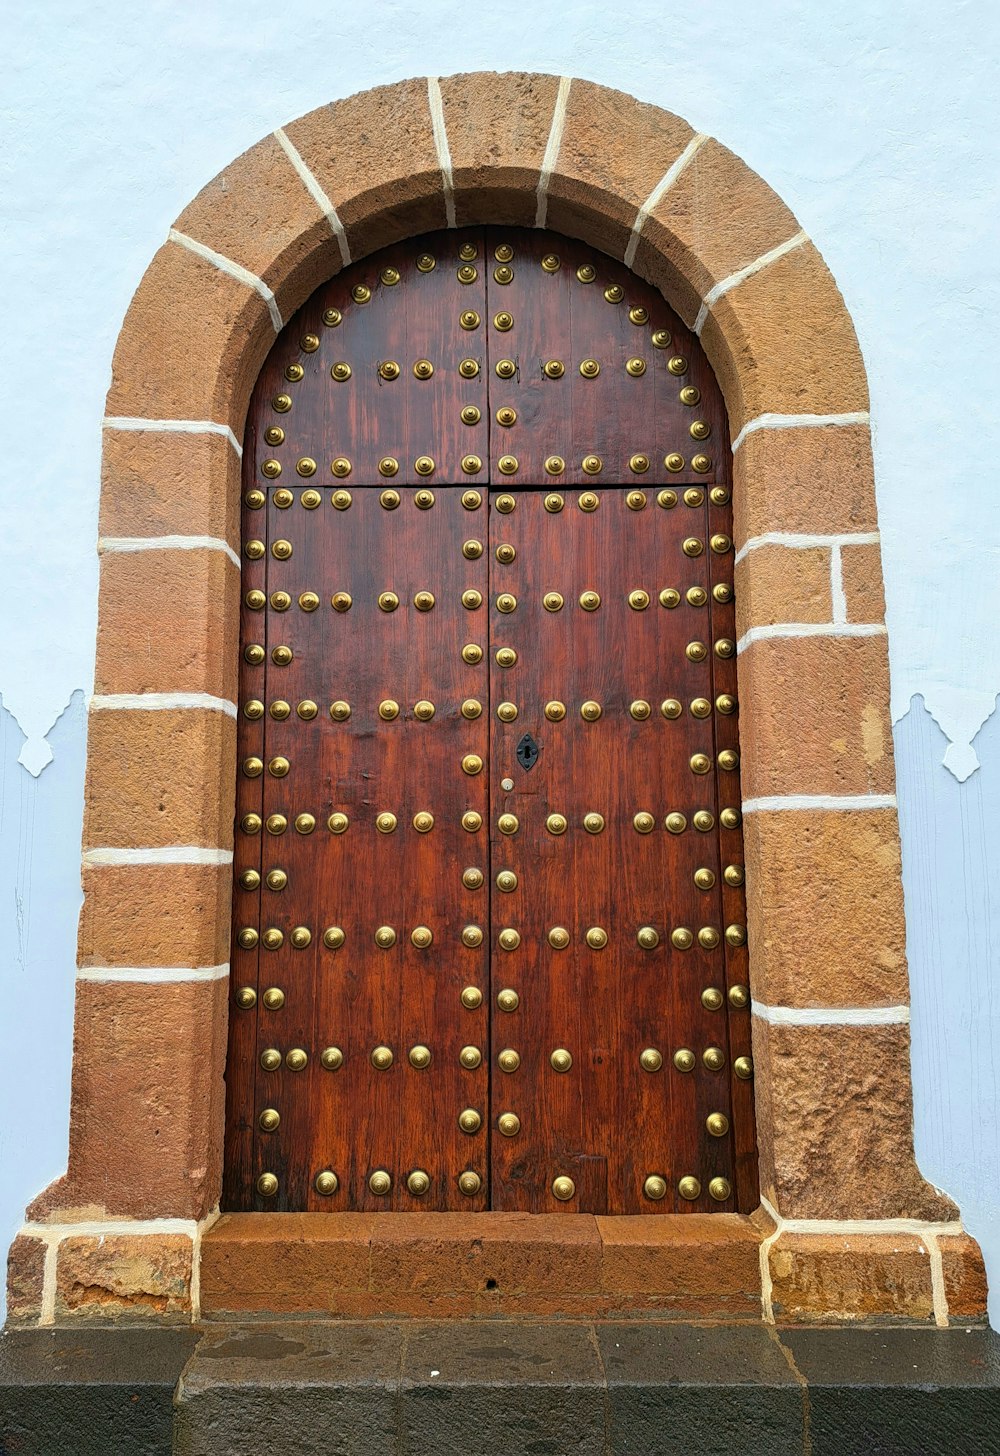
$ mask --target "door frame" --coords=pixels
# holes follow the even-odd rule
[[[950,1199],[924,1181],[914,1161],[905,950],[886,652],[866,377],[852,322],[829,270],[784,204],[740,159],[672,114],[590,82],[540,75],[483,73],[402,81],[326,105],[274,132],[233,162],[182,212],[137,289],[118,339],[104,425],[97,670],[90,710],[69,1170],[34,1201],[11,1255],[11,1318],[48,1324],[90,1316],[93,1304],[73,1300],[80,1285],[101,1290],[101,1314],[198,1318],[201,1237],[217,1216],[221,1169],[236,707],[240,444],[250,388],[282,322],[343,265],[407,236],[471,222],[547,227],[586,240],[650,280],[701,338],[725,396],[733,437],[742,758],[763,1236],[760,1302],[763,1318],[911,1314],[941,1322],[982,1311],[981,1260]]]

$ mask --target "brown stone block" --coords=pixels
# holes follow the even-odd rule
[[[640,207],[693,136],[692,129],[683,119],[617,91],[582,80],[574,80],[570,88],[561,143],[548,191],[547,227],[574,237],[586,237],[589,243],[616,258],[622,258]],[[670,294],[670,303],[676,308],[676,299]]]
[[[10,1325],[37,1323],[42,1303],[46,1246],[42,1240],[18,1234],[10,1246],[7,1262],[7,1320]]]
[[[594,1218],[586,1215],[537,1215],[510,1213],[489,1215],[437,1214],[379,1214],[371,1237],[371,1292],[408,1291],[427,1295],[485,1289],[491,1279],[501,1297],[517,1294],[560,1291],[567,1295],[590,1295],[601,1291],[601,1243]]]
[[[880,623],[884,621],[885,605],[880,546],[876,543],[841,547],[842,577],[847,607],[847,618],[849,622],[868,623]]]
[[[549,136],[559,81],[552,75],[471,73],[442,79],[440,84],[451,162],[458,226],[492,222],[514,226],[535,226],[538,177]]]
[[[164,244],[151,262],[131,302],[116,347],[106,408],[107,415],[158,419],[209,420],[229,426],[241,439],[249,394],[276,333],[266,303],[255,290],[173,241]]]
[[[158,710],[102,709],[90,712],[84,846],[125,847],[173,845],[224,846],[232,843],[235,784],[236,722],[228,713],[217,709],[187,708]]]
[[[225,1214],[203,1237],[201,1248],[201,1306],[206,1318],[221,1317],[227,1314],[345,1314],[343,1295],[368,1291],[369,1253],[374,1214]]]
[[[757,639],[739,656],[742,743],[742,781],[744,798],[778,794],[891,794],[895,786],[889,706],[889,683],[886,638],[813,637]]]
[[[966,1234],[939,1236],[939,1246],[942,1258],[945,1293],[949,1318],[961,1322],[985,1319],[988,1293],[986,1273],[981,1252],[976,1241]]]
[[[319,285],[341,270],[342,260],[338,243],[328,221],[298,175],[279,141],[273,135],[262,138],[209,182],[176,220],[174,228],[244,267],[264,281],[274,294],[285,322]]]
[[[752,951],[751,970],[752,993],[757,1000],[780,1007],[905,1005],[908,997],[898,826],[894,809],[846,812],[803,810],[752,813],[745,818],[744,839],[747,870],[747,909]]]
[[[79,964],[85,968],[124,966],[208,967],[226,963],[229,952],[232,874],[230,865],[85,865],[83,876],[84,902],[79,931]]]
[[[227,981],[154,984],[78,982],[76,1010],[68,1177],[51,1192],[63,1206],[88,1207],[91,1217],[204,1217],[218,1201],[221,1179]]]
[[[178,1235],[143,1235],[125,1233],[95,1237],[66,1237],[59,1245],[56,1273],[56,1320],[91,1323],[159,1321],[189,1317],[192,1258],[192,1239]]]
[[[713,305],[700,336],[724,392],[734,438],[748,421],[764,413],[825,414],[868,410],[868,393],[865,371],[852,322],[838,288],[816,248],[808,241],[726,292]]]
[[[598,1217],[597,1224],[602,1243],[603,1290],[640,1306],[669,1302],[675,1309],[688,1307],[700,1317],[728,1318],[743,1315],[761,1317],[759,1248],[762,1236],[746,1217],[731,1214],[703,1215]]]
[[[769,1251],[774,1316],[777,1322],[903,1317],[911,1321],[932,1319],[933,1311],[929,1252],[926,1243],[915,1235],[808,1235],[782,1232]]]
[[[646,221],[635,259],[636,270],[665,293],[671,302],[676,295],[689,322],[696,316],[702,300],[715,285],[795,235],[799,229],[795,217],[769,186],[747,164],[711,137],[703,143]]]
[[[832,621],[831,576],[831,552],[829,548],[792,549],[780,546],[766,545],[752,550],[735,565],[737,635],[741,637],[750,627],[777,623],[828,622]]]
[[[915,1165],[912,1142],[912,1103],[908,1028],[904,1025],[778,1025],[753,1017],[753,1045],[756,1104],[762,1186],[785,1218],[862,1219],[907,1217],[942,1221],[956,1216],[952,1201],[924,1181]]]
[[[239,598],[240,570],[224,552],[216,549],[183,549],[104,553],[101,564],[95,693],[103,694],[161,692],[202,692],[233,701],[237,690]]]
[[[361,258],[397,240],[446,226],[443,182],[432,130],[426,78],[417,78],[362,92],[313,111],[287,125],[284,130],[331,201],[347,233],[352,258]]]
[[[747,435],[733,457],[735,538],[739,543],[771,531],[812,534],[863,533],[878,529],[870,432],[868,425],[827,426],[783,428],[762,428]]]
[[[106,427],[103,434],[100,534],[104,538],[174,535],[205,535],[227,541],[234,550],[239,551],[241,461],[227,438],[218,434],[120,430]]]

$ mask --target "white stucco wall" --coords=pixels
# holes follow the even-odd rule
[[[726,143],[772,184],[816,242],[843,290],[869,367],[888,606],[914,1002],[917,1132],[924,1173],[955,1196],[990,1254],[1000,1293],[1000,1165],[994,1084],[1000,1057],[997,904],[1000,858],[991,829],[1000,819],[1000,731],[992,721],[977,742],[993,756],[979,775],[974,742],[1000,691],[1000,530],[994,502],[997,446],[1000,142],[996,103],[1000,21],[990,2],[830,5],[718,0],[711,7],[646,0],[616,10],[594,0],[456,7],[451,0],[346,0],[278,7],[255,0],[148,0],[140,7],[109,0],[50,0],[41,6],[11,8],[3,22],[4,102],[2,272],[4,295],[3,635],[0,656],[0,1003],[12,1013],[0,1023],[0,1243],[16,1230],[25,1201],[64,1166],[84,739],[79,693],[91,689],[97,576],[95,552],[101,414],[115,338],[131,294],[172,220],[206,180],[265,132],[329,99],[409,75],[476,69],[542,70],[587,77],[676,111]]]

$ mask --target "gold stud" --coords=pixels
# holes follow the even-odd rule
[[[497,547],[495,553],[497,561],[503,564],[510,564],[516,559],[516,549],[511,543],[503,543]]]
[[[652,832],[655,827],[655,820],[653,815],[646,811],[642,811],[634,815],[633,820],[633,826],[639,834],[646,835]]]
[[[598,610],[601,604],[601,597],[596,591],[588,590],[582,593],[579,599],[579,603],[582,609],[588,612],[592,612]]]
[[[482,458],[474,454],[470,454],[462,457],[461,466],[463,473],[470,475],[475,475],[482,469]]]
[[[594,700],[586,700],[581,706],[580,713],[583,720],[589,722],[597,721],[602,715],[602,708],[600,704]]]
[[[696,558],[702,555],[704,550],[704,543],[698,538],[691,537],[684,540],[682,547],[684,554],[690,558]]]
[[[471,1197],[479,1193],[482,1186],[482,1179],[476,1172],[469,1170],[463,1172],[459,1175],[458,1182],[459,1190],[463,1195]]]
[[[516,720],[518,716],[518,710],[517,705],[511,702],[503,702],[497,706],[497,716],[499,720],[506,723],[510,723]]]
[[[696,508],[704,505],[704,492],[697,488],[688,488],[684,493],[684,502],[690,508]]]
[[[707,1070],[714,1071],[721,1071],[725,1064],[725,1053],[721,1048],[710,1046],[705,1049],[702,1056],[702,1061]]]
[[[434,704],[428,700],[418,700],[414,705],[413,713],[415,718],[419,721],[424,722],[431,721],[435,715],[436,710]]]
[[[244,502],[249,509],[257,510],[263,508],[266,502],[266,497],[264,492],[255,488],[251,488],[244,496]]]
[[[706,1128],[710,1136],[717,1138],[723,1137],[728,1133],[730,1125],[728,1117],[720,1112],[709,1113],[706,1119]]]
[[[281,475],[281,464],[277,460],[269,459],[263,462],[261,466],[261,473],[268,479],[274,479]]]
[[[255,834],[259,833],[262,826],[262,821],[260,816],[255,814],[246,814],[241,820],[241,831],[247,834]]]
[[[650,705],[646,700],[636,699],[630,705],[629,712],[631,717],[637,721],[645,721],[650,717],[651,711]]]
[[[698,775],[704,775],[711,771],[712,761],[710,757],[703,753],[696,753],[689,758],[689,765],[692,772]]]
[[[308,1063],[308,1056],[305,1050],[301,1048],[292,1048],[285,1055],[285,1065],[290,1071],[297,1072],[304,1070]]]
[[[397,940],[397,932],[393,927],[386,925],[382,925],[376,931],[374,937],[375,944],[381,949],[388,949],[394,946]]]
[[[557,813],[551,813],[546,820],[546,827],[549,833],[556,836],[559,836],[565,833],[568,826],[568,822],[563,814]]]
[[[742,817],[738,809],[730,807],[720,811],[719,819],[722,826],[727,829],[735,829],[740,825]]]
[[[320,1056],[320,1061],[323,1068],[329,1071],[336,1071],[342,1066],[344,1059],[341,1049],[335,1046],[331,1046],[324,1049]]]
[[[545,610],[551,613],[555,613],[562,609],[564,602],[564,598],[560,593],[552,591],[546,593],[543,597],[543,606]]]
[[[353,600],[349,593],[342,591],[338,591],[331,596],[331,605],[336,612],[342,614],[350,610]],[[312,606],[311,602],[305,609],[311,610]]]
[[[342,320],[342,314],[340,310],[336,308],[327,308],[323,314],[323,322],[325,326],[332,327],[339,326]]]
[[[714,644],[714,651],[719,658],[724,660],[733,658],[736,653],[736,644],[732,639],[720,638]]]
[[[645,325],[649,320],[649,314],[646,308],[642,306],[636,305],[629,308],[629,320],[635,325]]]
[[[721,694],[716,697],[715,704],[717,711],[721,714],[729,716],[736,711],[738,706],[736,698],[729,694]]]
[[[603,467],[603,463],[601,457],[595,454],[587,454],[582,461],[582,470],[589,475],[599,475]],[[583,495],[578,502],[581,509],[588,510],[596,509],[596,497],[594,505],[587,506],[583,505]],[[590,499],[590,493],[586,494]]]
[[[291,363],[285,367],[284,373],[285,378],[292,382],[300,382],[304,376],[304,369],[302,365],[297,363]]]
[[[541,260],[541,266],[544,271],[551,274],[559,271],[561,265],[561,261],[558,255],[554,253],[550,253],[543,256]]]
[[[514,320],[512,314],[506,311],[501,311],[494,315],[493,323],[495,328],[500,332],[508,332],[513,326]]]
[[[573,1067],[573,1058],[570,1052],[563,1048],[557,1048],[551,1053],[549,1058],[550,1064],[554,1070],[560,1073],[566,1073]]]
[[[278,1179],[273,1173],[265,1172],[260,1175],[256,1182],[256,1187],[259,1194],[264,1197],[272,1197],[277,1194],[279,1185]]]
[[[420,358],[413,363],[412,372],[415,378],[419,380],[426,380],[432,377],[434,373],[434,364],[429,360],[424,358]]]
[[[378,598],[378,606],[380,610],[386,613],[390,613],[396,610],[399,605],[399,596],[394,592],[388,591],[380,594]]]
[[[608,941],[608,933],[601,927],[590,927],[586,932],[586,942],[589,948],[596,950],[604,949],[607,945]]]
[[[693,877],[694,885],[701,890],[709,890],[716,884],[716,877],[714,872],[708,867],[702,867],[695,870]]]
[[[522,941],[519,932],[511,927],[508,927],[501,930],[498,936],[498,943],[501,949],[509,952],[517,949]]]
[[[713,486],[709,493],[711,503],[716,506],[723,506],[729,503],[731,496],[729,491],[726,487],[720,486]]]
[[[653,1073],[657,1072],[662,1068],[663,1062],[662,1052],[654,1048],[645,1048],[641,1053],[639,1059],[640,1065],[643,1070],[649,1073]]]
[[[288,824],[287,817],[280,813],[275,813],[268,816],[265,822],[265,826],[269,834],[276,836],[282,835],[287,829]]]
[[[670,588],[663,588],[658,595],[658,600],[663,607],[670,609],[676,608],[680,603],[680,594],[676,589]]]
[[[258,1125],[262,1131],[269,1133],[276,1131],[280,1124],[280,1115],[276,1109],[267,1108],[262,1111],[258,1119]]]
[[[688,1073],[694,1070],[696,1063],[696,1058],[694,1052],[685,1048],[681,1048],[674,1053],[673,1060],[674,1067],[679,1071],[683,1073]]]
[[[270,1010],[278,1010],[282,1009],[285,1003],[285,994],[280,988],[272,987],[266,990],[262,997],[263,1005]]]
[[[734,750],[726,749],[719,752],[718,757],[719,767],[727,771],[733,771],[739,767],[739,754]]]
[[[318,1173],[314,1181],[315,1192],[324,1197],[331,1196],[338,1191],[339,1184],[338,1176],[332,1170],[324,1170]]]
[[[680,701],[675,698],[667,698],[661,702],[660,711],[663,717],[669,720],[677,720],[681,715],[683,710]]]
[[[651,342],[656,349],[663,350],[669,347],[671,342],[671,337],[669,332],[664,329],[657,329],[651,335]]]
[[[310,945],[312,938],[311,932],[306,926],[299,926],[294,928],[289,937],[292,945],[295,949],[305,949]]]
[[[463,1007],[468,1010],[473,1010],[477,1009],[481,1006],[483,999],[483,993],[479,988],[472,986],[468,986],[463,989],[460,997]]]
[[[668,1186],[665,1179],[659,1175],[649,1175],[644,1181],[643,1188],[644,1196],[653,1201],[659,1201],[665,1197]]]
[[[425,1045],[417,1044],[412,1047],[408,1054],[408,1060],[413,1067],[420,1070],[424,1069],[431,1064],[431,1052]]]
[[[556,722],[564,720],[566,716],[566,709],[564,704],[557,700],[553,700],[545,704],[544,710],[544,715],[547,721]]]
[[[624,290],[621,285],[615,284],[607,287],[604,291],[604,298],[610,303],[616,304],[621,302],[624,298]]]
[[[596,278],[596,270],[592,264],[581,264],[576,271],[576,276],[581,283],[592,283]]]
[[[415,1169],[407,1176],[407,1189],[414,1197],[421,1197],[426,1194],[430,1186],[430,1177],[423,1169]]]
[[[414,468],[417,474],[426,477],[432,475],[435,467],[434,461],[430,456],[423,455],[416,458]],[[426,509],[433,504],[433,496],[428,492],[424,493],[418,492],[414,499],[419,508]],[[419,495],[424,501],[428,495],[431,499],[424,504],[417,499]]]
[[[345,942],[346,937],[344,932],[339,926],[330,926],[324,931],[323,938],[324,945],[330,949],[339,949]]]
[[[562,1202],[568,1202],[575,1196],[576,1190],[574,1181],[569,1176],[560,1176],[555,1178],[551,1186],[553,1197]]]
[[[711,703],[707,698],[697,697],[690,701],[689,708],[692,716],[698,719],[704,719],[710,716],[711,712]]]
[[[628,374],[632,377],[640,377],[646,373],[646,361],[640,357],[632,357],[627,360],[625,367]]]
[[[687,590],[685,596],[688,604],[695,607],[704,606],[708,599],[705,589],[699,586],[693,586]]]
[[[671,933],[671,942],[674,947],[679,950],[685,951],[691,948],[694,943],[694,935],[687,927],[677,927]]]
[[[481,592],[476,589],[468,589],[462,593],[462,606],[469,610],[473,610],[482,605],[483,597]]]
[[[417,610],[421,612],[428,612],[432,610],[435,604],[435,596],[429,591],[423,590],[416,593],[413,600],[414,605]]]
[[[396,361],[389,360],[381,362],[378,366],[378,374],[384,380],[389,381],[393,381],[397,379],[401,373],[400,366]]]
[[[512,455],[502,455],[498,461],[498,467],[501,473],[508,476],[516,474],[519,467],[519,463],[516,457]]]
[[[714,826],[714,816],[710,811],[704,810],[700,810],[695,812],[692,818],[692,823],[697,830],[704,833],[709,832]]]
[[[294,826],[297,832],[303,835],[311,834],[315,830],[316,824],[315,816],[308,812],[304,812],[296,815],[294,822]]]
[[[477,699],[470,698],[463,701],[460,709],[462,717],[468,720],[473,720],[479,718],[482,712],[482,705]]]
[[[685,654],[688,659],[693,662],[702,662],[708,657],[708,650],[705,644],[699,641],[693,641],[686,646],[685,650]]]
[[[558,379],[564,376],[565,372],[565,366],[561,360],[552,359],[545,362],[543,369],[544,374],[550,379]]]
[[[484,654],[481,646],[474,643],[468,643],[463,646],[461,654],[463,661],[470,665],[476,665],[482,661]]]
[[[370,1057],[371,1064],[378,1070],[387,1070],[393,1065],[394,1057],[392,1050],[388,1046],[380,1045],[372,1050]]]
[[[472,1135],[479,1131],[482,1125],[482,1118],[478,1111],[468,1107],[460,1113],[458,1119],[459,1128],[467,1135]]]
[[[517,603],[517,599],[512,593],[499,593],[496,599],[496,607],[501,614],[510,614],[516,610]]]
[[[510,1014],[517,1010],[519,1005],[519,997],[517,992],[509,988],[504,988],[497,995],[497,1004],[499,1009],[504,1012]]]
[[[496,877],[496,884],[498,889],[505,893],[513,892],[517,888],[518,882],[517,874],[511,870],[501,870]]]
[[[511,648],[499,648],[495,655],[495,660],[498,666],[502,668],[509,668],[516,664],[518,659],[515,649]]]
[[[737,948],[745,945],[747,941],[747,935],[745,927],[739,924],[731,924],[726,927],[724,934],[726,942],[730,947]]]
[[[711,1179],[708,1186],[708,1190],[711,1197],[714,1201],[720,1202],[725,1201],[730,1198],[732,1192],[731,1183],[725,1178],[720,1176]]]
[[[386,1196],[391,1191],[392,1181],[390,1174],[384,1170],[377,1170],[370,1175],[368,1182],[369,1189],[374,1196]]]
[[[665,828],[671,833],[677,835],[683,833],[687,827],[687,818],[681,813],[675,811],[668,814],[664,821]]]
[[[249,778],[255,778],[260,776],[263,772],[264,767],[263,762],[259,757],[252,756],[245,759],[242,764],[242,771],[243,775]]]
[[[667,367],[669,372],[676,376],[681,376],[687,372],[688,368],[688,362],[683,356],[674,356],[668,362]]]
[[[712,467],[712,462],[710,457],[705,454],[700,453],[693,456],[691,462],[692,469],[699,473],[708,473]]]
[[[345,382],[352,377],[352,367],[345,361],[337,361],[331,367],[330,373],[332,378],[337,382]]]
[[[262,1068],[266,1071],[276,1071],[282,1064],[282,1057],[280,1051],[274,1048],[268,1048],[261,1052],[259,1060]]]
[[[517,371],[517,366],[513,360],[505,359],[500,359],[495,366],[495,371],[498,377],[505,379],[513,378]]]
[[[385,834],[393,833],[397,826],[397,819],[396,815],[390,812],[384,812],[377,815],[375,822],[378,832]]]
[[[256,1005],[257,999],[257,994],[255,988],[246,985],[235,992],[234,998],[238,1007],[245,1010],[251,1009]]]
[[[583,819],[583,826],[587,832],[593,835],[597,835],[603,831],[605,827],[605,819],[600,813],[594,812],[588,812]]]
[[[470,264],[464,264],[458,268],[457,273],[458,280],[464,285],[469,285],[478,280],[478,270]]]
[[[248,950],[255,948],[258,944],[260,939],[258,931],[252,927],[245,927],[238,932],[237,938],[241,948]]]
[[[721,1009],[724,1004],[724,997],[720,989],[714,987],[706,987],[701,994],[701,1001],[706,1010],[713,1012]]]
[[[600,372],[600,362],[591,358],[587,358],[582,361],[579,367],[580,374],[585,378],[594,378],[598,376]]]
[[[482,1054],[479,1048],[471,1045],[463,1047],[459,1054],[460,1065],[465,1069],[469,1070],[473,1070],[479,1067],[482,1061]]]
[[[748,1056],[741,1056],[734,1059],[733,1068],[736,1077],[742,1080],[750,1080],[753,1076],[753,1065],[752,1058]]]
[[[269,871],[266,877],[266,883],[268,888],[274,892],[280,892],[286,888],[288,881],[287,873],[283,870],[275,868]]]
[[[430,832],[434,825],[434,817],[429,811],[420,811],[413,816],[412,822],[412,826],[417,833],[424,834]]]
[[[476,948],[482,945],[484,937],[483,931],[479,926],[470,924],[464,927],[461,934],[462,944],[468,948]]]
[[[680,1179],[678,1185],[678,1192],[682,1198],[688,1201],[694,1201],[701,1195],[701,1185],[699,1181],[696,1177],[689,1175]]]
[[[644,926],[639,929],[636,938],[640,947],[646,950],[650,950],[656,948],[660,942],[660,938],[659,934],[653,926]]]
[[[367,303],[371,298],[371,291],[370,287],[364,284],[356,284],[351,291],[351,295],[354,302],[360,305]]]
[[[265,554],[265,547],[264,542],[258,539],[250,539],[244,543],[244,555],[250,560],[260,560]]]
[[[254,891],[259,889],[261,881],[259,871],[249,868],[242,871],[239,877],[239,882],[242,888],[249,891]]]
[[[268,772],[272,777],[281,778],[287,776],[290,769],[290,763],[288,759],[282,756],[274,756],[268,763]]]
[[[727,886],[734,887],[739,887],[743,885],[745,880],[745,871],[743,865],[739,864],[728,864],[723,871],[723,879]]]
[[[398,702],[391,699],[387,699],[380,702],[378,706],[378,716],[384,721],[390,721],[394,720],[399,716],[400,708]]]
[[[322,499],[320,492],[314,489],[310,489],[302,492],[300,499],[300,503],[304,509],[311,510],[316,509],[320,506]]]
[[[497,410],[496,415],[497,423],[504,427],[510,427],[516,422],[517,416],[516,412],[512,407],[506,406]]]
[[[329,714],[332,720],[336,722],[343,722],[348,720],[351,715],[351,709],[350,704],[343,700],[337,700],[330,705]]]
[[[464,261],[474,261],[478,256],[478,248],[476,244],[468,241],[460,246],[458,254],[459,258]]]
[[[462,758],[461,765],[463,772],[469,776],[473,776],[477,775],[482,771],[483,765],[483,760],[479,755],[473,754],[469,754]]]
[[[291,410],[292,406],[292,400],[290,395],[286,394],[278,394],[272,400],[272,408],[279,413],[285,413]]]
[[[507,1073],[511,1073],[517,1070],[520,1065],[520,1057],[516,1050],[508,1048],[501,1051],[497,1058],[500,1069]]]
[[[516,1114],[507,1112],[500,1115],[497,1120],[497,1128],[501,1135],[508,1138],[512,1138],[520,1132],[521,1126],[520,1120]]]
[[[477,811],[466,811],[462,816],[461,822],[463,830],[469,833],[476,833],[482,826],[482,815]]]
[[[569,932],[563,927],[556,926],[552,928],[548,933],[548,943],[555,949],[565,949],[570,943],[571,938]]]

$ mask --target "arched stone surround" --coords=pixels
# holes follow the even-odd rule
[[[734,155],[672,114],[588,82],[540,75],[478,74],[404,81],[322,107],[266,137],[210,182],[181,215],[143,277],[119,336],[104,428],[99,631],[95,695],[91,703],[69,1170],[31,1205],[10,1257],[11,1319],[48,1324],[95,1316],[186,1317],[199,1311],[199,1251],[220,1194],[236,711],[240,445],[250,389],[276,332],[317,286],[346,264],[401,238],[446,226],[493,222],[546,227],[589,241],[655,284],[702,340],[725,393],[733,437],[742,760],[762,1206],[751,1240],[760,1275],[750,1303],[768,1319],[891,1315],[942,1323],[982,1315],[985,1293],[979,1256],[951,1201],[923,1181],[913,1161],[907,990],[886,650],[865,372],[848,311],[819,253],[779,198]],[[711,1239],[744,1238],[748,1219],[713,1216]],[[683,1222],[686,1248],[704,1220],[642,1220],[665,1230]],[[608,1270],[617,1234],[601,1232]]]

